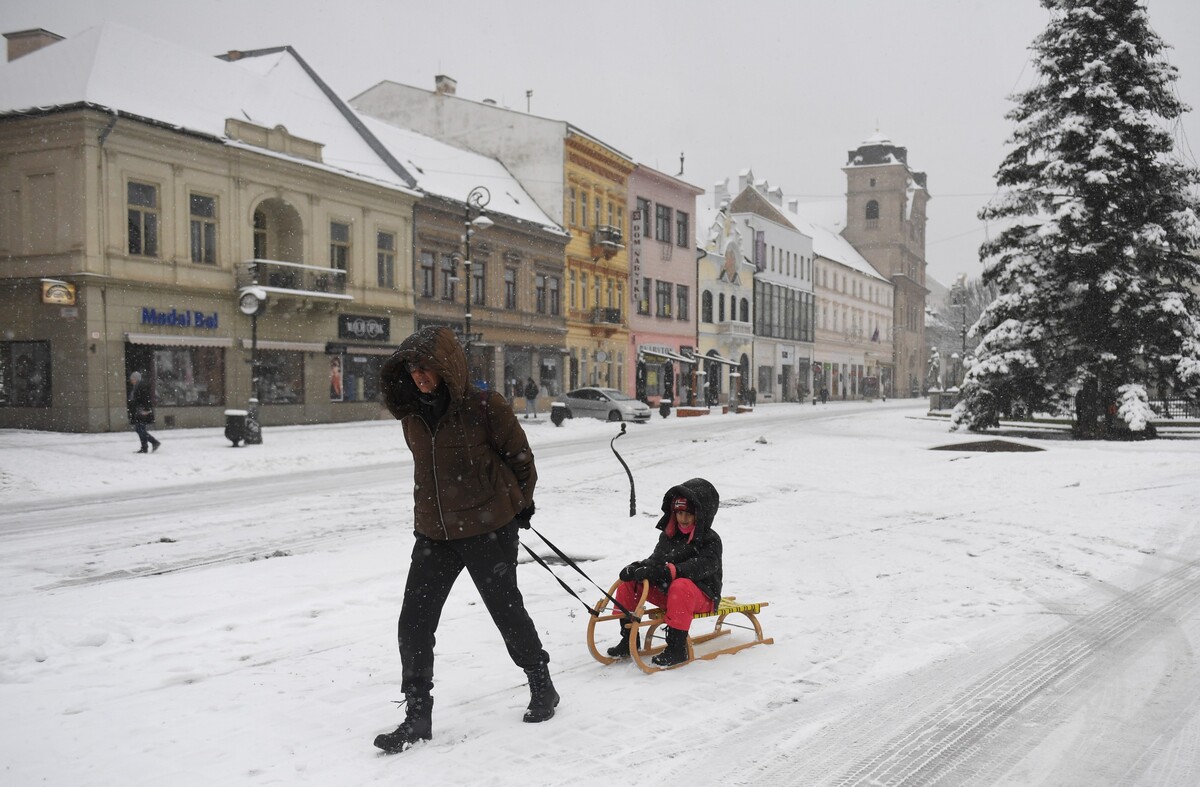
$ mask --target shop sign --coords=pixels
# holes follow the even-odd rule
[[[342,314],[338,318],[338,338],[343,339],[349,339],[383,341],[388,341],[390,337],[390,318]]]
[[[76,302],[76,290],[74,284],[55,280],[43,279],[41,283],[42,304],[66,306],[74,306]]]
[[[214,330],[218,328],[219,313],[215,311],[210,314],[197,310],[181,310],[173,308],[169,311],[160,311],[151,307],[142,307],[141,324],[185,328],[193,328],[197,330]]]

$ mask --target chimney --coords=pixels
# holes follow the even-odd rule
[[[435,93],[443,95],[455,96],[457,83],[455,79],[445,75],[435,75]]]
[[[7,39],[7,58],[9,62],[25,55],[54,43],[63,39],[63,37],[40,28],[32,29],[4,34],[4,38]]]

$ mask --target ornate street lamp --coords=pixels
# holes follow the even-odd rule
[[[257,285],[257,276],[254,284],[239,289],[238,307],[240,311],[251,318],[251,397],[248,404],[243,437],[246,445],[262,444],[261,427],[259,416],[261,367],[258,358],[257,325],[258,317],[266,310],[267,292]],[[236,447],[237,443],[230,434],[230,427],[227,423],[226,432]]]
[[[464,345],[468,358],[468,366],[470,366],[470,349],[472,341],[471,325],[472,315],[472,281],[473,277],[471,253],[471,238],[478,231],[486,230],[495,224],[486,213],[486,206],[490,201],[490,192],[486,187],[477,186],[468,194],[465,205],[462,241],[464,248],[464,256],[463,261],[466,280],[465,291],[465,320]]]

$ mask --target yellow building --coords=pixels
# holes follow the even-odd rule
[[[625,390],[630,380],[630,359],[626,355],[629,344],[627,285],[629,281],[629,262],[625,231],[626,223],[624,208],[627,198],[627,180],[634,166],[630,159],[573,129],[566,141],[564,225],[571,233],[566,262],[568,317],[568,388],[593,385]]]
[[[356,110],[397,126],[448,141],[502,161],[547,215],[570,234],[565,263],[567,332],[563,381],[566,388],[596,384],[632,392],[634,359],[628,358],[629,266],[626,240],[628,179],[635,165],[631,158],[567,122],[546,118],[500,106],[493,100],[473,101],[457,96],[457,81],[439,74],[432,91],[385,80],[349,101]]]

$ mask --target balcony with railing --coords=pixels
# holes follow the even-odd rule
[[[275,260],[255,259],[236,264],[236,285],[239,289],[246,286],[255,285],[279,298],[320,299],[331,301],[346,301],[353,300],[352,296],[346,294],[346,272],[338,269]]]
[[[741,339],[748,339],[753,337],[753,328],[752,323],[738,320],[724,320],[716,323],[716,334]]]
[[[602,256],[606,259],[610,259],[623,247],[623,237],[620,228],[610,225],[600,225],[594,229],[591,240],[593,257],[597,259]]]
[[[621,323],[621,311],[619,308],[597,307],[592,310],[591,322],[596,325],[602,325],[606,324],[619,326]]]

